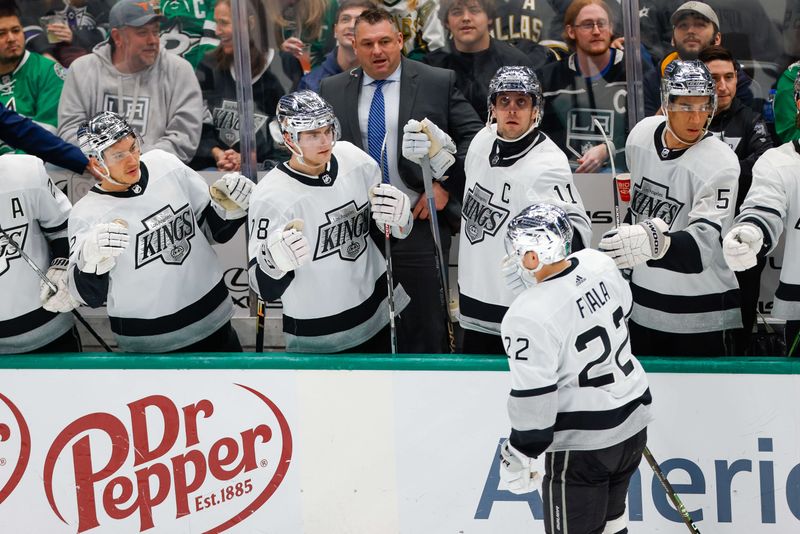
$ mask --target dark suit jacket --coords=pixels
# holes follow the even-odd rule
[[[463,195],[464,179],[463,166],[469,144],[474,136],[484,126],[477,114],[456,86],[455,74],[451,71],[426,65],[415,61],[401,58],[400,103],[397,138],[399,174],[408,187],[419,192],[424,191],[421,166],[402,157],[402,127],[411,119],[422,120],[426,117],[451,136],[457,146],[456,161],[448,171],[449,179],[442,183],[453,199],[460,201]],[[319,93],[333,108],[342,128],[342,139],[350,142],[364,150],[358,117],[358,101],[363,75],[361,67],[323,79]]]

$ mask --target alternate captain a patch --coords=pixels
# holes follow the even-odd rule
[[[475,244],[483,241],[486,235],[495,236],[498,230],[504,223],[509,215],[509,210],[492,203],[493,193],[477,184],[469,190],[465,198],[462,210],[462,217],[465,222],[465,234],[471,244]]]
[[[146,229],[136,235],[136,269],[140,268],[155,260],[160,258],[164,264],[181,265],[189,255],[191,248],[191,240],[195,235],[196,226],[193,212],[188,203],[175,211],[168,205],[142,220]]]
[[[352,200],[347,203],[326,213],[328,223],[319,227],[316,247],[314,256],[314,260],[319,260],[337,253],[342,260],[349,261],[356,261],[366,249],[370,228],[370,217],[369,202],[365,202],[362,206],[358,206]]]

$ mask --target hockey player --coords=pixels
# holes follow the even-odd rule
[[[390,184],[381,184],[380,168],[371,157],[350,143],[337,140],[340,126],[331,106],[317,94],[306,90],[281,97],[277,109],[277,124],[284,142],[292,154],[290,161],[277,166],[262,179],[255,189],[250,214],[252,227],[249,245],[251,287],[267,302],[280,298],[283,304],[283,325],[287,351],[324,353],[345,352],[389,352],[389,305],[385,263],[373,237],[384,246],[384,225],[389,225],[394,238],[405,238],[413,225],[408,196]],[[410,300],[402,286],[394,286],[394,312],[399,313]]]
[[[462,211],[463,226],[459,244],[459,266],[460,322],[464,330],[463,351],[467,353],[505,354],[499,337],[500,321],[516,295],[504,282],[502,276],[492,276],[504,259],[503,235],[509,218],[533,201],[562,201],[578,231],[574,244],[576,250],[589,243],[591,238],[591,227],[578,191],[574,184],[566,156],[538,127],[542,111],[542,89],[531,68],[517,67],[500,67],[490,84],[488,95],[489,116],[486,127],[478,132],[470,145],[465,162],[466,183]],[[514,271],[514,267],[506,262],[506,270]]]
[[[213,185],[213,196],[202,178],[171,154],[157,148],[140,155],[141,140],[128,123],[114,112],[101,112],[79,127],[80,145],[104,179],[75,204],[69,219],[70,253],[70,287],[74,296],[87,305],[97,307],[107,303],[111,326],[121,350],[137,352],[241,352],[240,343],[230,321],[233,309],[220,264],[210,242],[226,242],[245,221],[252,183],[240,174],[226,174]]]
[[[703,62],[676,60],[667,67],[662,83],[662,108],[664,115],[644,119],[633,128],[626,142],[626,157],[631,174],[632,198],[626,224],[605,234],[598,247],[611,256],[620,268],[633,268],[631,284],[634,304],[630,327],[633,350],[636,355],[716,356],[730,354],[732,330],[741,327],[738,284],[733,273],[724,262],[720,242],[733,217],[740,170],[738,159],[730,147],[706,131],[716,106],[715,84]]]
[[[512,428],[510,436],[501,446],[500,476],[510,491],[523,494],[536,488],[539,474],[532,470],[532,460],[545,452],[545,473],[542,485],[545,533],[626,533],[625,500],[629,481],[639,464],[646,441],[646,426],[652,419],[650,412],[651,396],[645,371],[631,353],[626,319],[632,305],[631,292],[612,260],[589,248],[570,255],[573,230],[564,211],[555,206],[542,203],[526,208],[508,224],[506,243],[520,275],[519,282],[531,286],[516,298],[502,321],[502,332],[512,377],[512,388],[507,405]]]
[[[800,142],[792,140],[763,154],[754,164],[752,184],[733,226],[723,240],[723,251],[726,262],[735,271],[742,271],[754,267],[759,259],[773,252],[782,233],[786,229],[785,248],[779,286],[776,291],[772,316],[786,320],[785,332],[787,356],[800,355],[800,272],[796,267],[800,261],[800,169]],[[800,70],[794,84],[794,96],[796,108],[800,114]]]
[[[0,261],[0,292],[3,296],[0,312],[0,353],[51,352],[78,352],[82,349],[70,312],[77,304],[71,297],[67,285],[67,269],[69,249],[67,235],[67,222],[71,207],[69,200],[54,184],[48,175],[41,160],[28,155],[5,155],[0,158]],[[50,292],[24,257],[24,252],[35,264],[59,288],[55,294]]]

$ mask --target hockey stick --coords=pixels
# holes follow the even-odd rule
[[[422,168],[424,188],[428,205],[429,213],[429,219],[435,247],[436,260],[436,264],[440,285],[440,299],[448,334],[448,344],[450,353],[455,352],[455,346],[454,327],[449,313],[448,296],[449,294],[445,275],[447,266],[445,265],[440,236],[433,187],[432,169],[430,163],[429,156],[425,154],[420,163]]]
[[[681,500],[674,490],[647,446],[644,446],[643,455],[662,485],[671,501],[681,516],[683,521],[691,533],[700,534],[700,531],[694,523],[690,515],[683,504]]]
[[[385,239],[384,246],[384,253],[386,265],[387,289],[387,295],[389,310],[390,334],[390,343],[392,355],[396,355],[398,351],[397,343],[396,314],[393,279],[390,234],[390,226],[386,223],[384,226]],[[389,177],[384,174],[384,159],[386,148],[387,134],[385,132],[380,152],[380,161],[381,183],[390,183]]]
[[[264,301],[260,298],[257,297],[256,326],[256,344],[255,351],[259,353],[263,353],[264,349],[265,321],[265,317],[266,309]]]
[[[615,227],[619,227],[621,222],[619,193],[616,169],[614,159],[614,146],[609,139],[604,129],[598,120],[594,117],[593,121],[595,125],[600,131],[607,149],[609,159],[612,171],[612,181],[614,205],[614,209]]]
[[[20,255],[25,261],[54,294],[58,292],[58,288],[35,263],[11,236],[2,228],[0,228],[0,235],[6,238],[9,244],[16,248]],[[99,343],[107,352],[113,352],[111,348],[89,324],[77,310],[73,308],[72,313],[87,330]]]

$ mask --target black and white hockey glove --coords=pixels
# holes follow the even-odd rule
[[[404,157],[420,165],[424,156],[428,155],[433,177],[438,180],[442,178],[447,170],[455,161],[456,146],[450,136],[427,118],[420,121],[412,119],[404,126],[404,132],[402,140],[402,153]]]
[[[532,459],[527,456],[516,449],[507,440],[501,445],[500,452],[500,478],[505,484],[507,490],[515,494],[524,494],[536,490],[540,485],[539,481],[541,477],[539,473],[531,470],[531,465]]]
[[[129,243],[129,235],[126,221],[119,219],[113,222],[97,224],[88,232],[84,241],[77,259],[77,266],[83,272],[101,275],[110,271],[116,265],[116,257],[122,254],[126,249]]]
[[[396,238],[404,238],[410,232],[413,221],[411,216],[410,201],[406,194],[390,184],[379,184],[369,189],[370,206],[373,219],[382,231],[387,224],[391,227],[392,233]]]
[[[605,233],[598,245],[598,249],[612,258],[619,269],[630,268],[650,260],[661,259],[666,253],[670,244],[670,238],[667,232],[669,227],[661,218],[653,218],[634,225],[624,224]]]
[[[225,220],[232,220],[241,218],[246,216],[253,187],[253,182],[241,174],[235,172],[224,175],[210,186],[210,193],[214,207],[218,214]]]
[[[734,271],[743,271],[756,265],[757,261],[757,256],[763,246],[763,233],[756,225],[749,223],[741,223],[732,227],[724,238],[722,243],[724,259],[730,268]]]
[[[40,281],[40,300],[44,309],[54,313],[63,313],[68,312],[79,306],[79,302],[73,298],[69,291],[68,282],[69,278],[67,268],[69,261],[65,258],[55,258],[51,263],[46,275],[49,280],[58,288],[55,294],[47,283]]]
[[[262,242],[257,259],[260,268],[268,275],[276,279],[281,278],[285,273],[296,269],[311,260],[310,247],[309,242],[302,232],[304,225],[303,220],[295,219],[285,225],[284,230],[269,233],[266,239]]]

